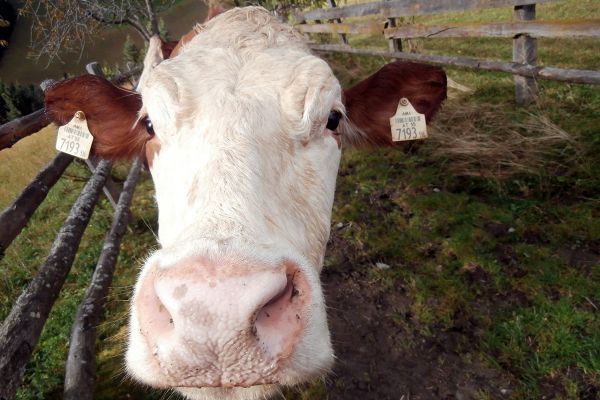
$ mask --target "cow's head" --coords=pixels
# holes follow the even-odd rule
[[[345,93],[326,62],[312,54],[299,34],[260,8],[234,9],[195,29],[164,60],[159,39],[151,40],[138,93],[122,90],[100,78],[87,75],[60,82],[46,91],[46,107],[60,125],[68,122],[76,111],[83,110],[95,139],[94,150],[103,157],[124,158],[145,153],[155,183],[158,206],[160,249],[148,258],[139,277],[132,302],[127,367],[132,377],[153,386],[175,388],[192,399],[256,399],[265,397],[280,385],[292,385],[326,373],[334,360],[319,277],[329,233],[333,197],[342,144],[368,143],[378,145],[391,143],[389,121],[402,97],[407,97],[420,112],[431,118],[445,97],[445,75],[439,68],[413,63],[392,63]]]

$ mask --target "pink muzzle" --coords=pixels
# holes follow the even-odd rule
[[[288,262],[277,265],[242,265],[230,260],[217,263],[204,259],[191,259],[169,266],[149,265],[134,301],[141,333],[145,339],[155,367],[160,371],[164,386],[187,387],[246,387],[259,384],[278,383],[281,369],[292,354],[306,325],[311,294],[307,280],[294,263]]]

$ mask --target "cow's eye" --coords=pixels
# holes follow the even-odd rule
[[[149,118],[150,117],[145,117],[144,119],[144,123],[148,134],[152,136],[156,135],[155,134],[152,122]]]
[[[338,111],[332,110],[329,115],[327,123],[326,128],[332,131],[336,130],[339,124],[340,118],[341,120],[342,114]]]

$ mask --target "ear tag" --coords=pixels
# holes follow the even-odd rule
[[[93,140],[93,136],[89,131],[85,115],[82,111],[77,111],[69,123],[58,128],[58,132],[56,145],[56,149],[62,152],[84,159],[88,159]]]
[[[404,141],[424,139],[428,137],[427,133],[426,120],[424,114],[421,114],[416,111],[407,98],[401,98],[395,115],[390,120],[392,140],[395,142],[400,141]]]

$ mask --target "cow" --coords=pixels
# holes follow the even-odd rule
[[[294,385],[325,375],[332,366],[334,355],[327,324],[325,302],[319,278],[329,234],[335,184],[342,146],[391,146],[390,120],[403,96],[430,121],[446,97],[446,76],[439,67],[394,61],[349,90],[343,90],[326,62],[312,53],[302,35],[260,7],[234,8],[195,28],[174,46],[166,48],[157,37],[151,39],[137,91],[128,91],[94,75],[75,77],[52,85],[45,93],[46,108],[57,125],[66,124],[77,111],[83,111],[94,138],[93,153],[112,160],[144,156],[154,181],[159,212],[158,249],[146,259],[138,278],[131,303],[126,369],[131,377],[149,386],[176,389],[189,399],[263,399],[277,392],[281,385]]]

